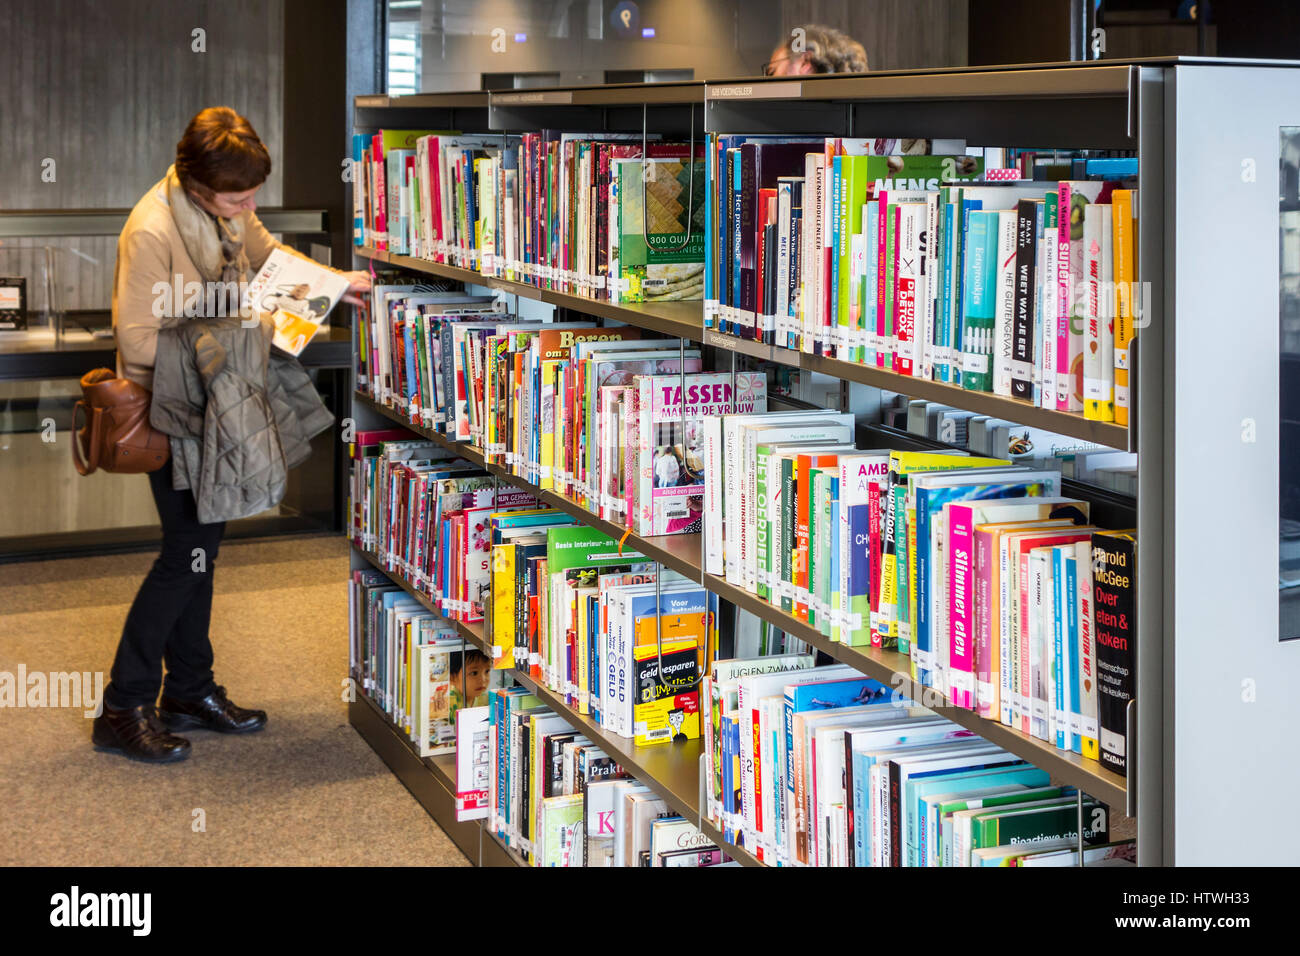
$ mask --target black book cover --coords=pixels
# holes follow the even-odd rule
[[[1013,397],[1029,400],[1033,398],[1034,330],[1036,307],[1037,218],[1036,201],[1022,198],[1017,205],[1017,229],[1012,340],[1012,373],[1011,392]]]
[[[1093,606],[1098,686],[1098,711],[1100,738],[1100,761],[1120,775],[1126,772],[1125,736],[1127,729],[1127,704],[1133,697],[1135,686],[1135,575],[1136,541],[1132,531],[1094,532],[1091,540],[1092,550]]]

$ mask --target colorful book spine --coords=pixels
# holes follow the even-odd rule
[[[1115,424],[1128,426],[1130,414],[1130,391],[1129,344],[1134,334],[1133,292],[1136,278],[1135,259],[1135,191],[1118,189],[1112,193],[1113,236],[1112,243],[1115,295],[1114,330],[1114,363],[1115,373],[1114,390]]]
[[[969,217],[964,278],[965,301],[962,328],[962,384],[965,389],[975,391],[990,391],[992,386],[991,361],[995,299],[997,220],[997,212],[972,211]]]
[[[1113,297],[1108,294],[1112,286],[1113,260],[1111,246],[1111,204],[1094,204],[1085,207],[1083,251],[1085,256],[1085,333],[1083,349],[1084,363],[1084,413],[1086,419],[1107,422],[1114,421],[1114,382]]]
[[[1063,411],[1072,410],[1073,382],[1071,359],[1071,335],[1070,324],[1073,307],[1070,258],[1071,254],[1071,185],[1063,180],[1058,184],[1057,245],[1056,271],[1046,279],[1056,283],[1056,350],[1055,354],[1056,392],[1056,409]]]
[[[1079,708],[1080,746],[1074,750],[1089,759],[1099,759],[1098,694],[1095,636],[1095,625],[1093,617],[1092,553],[1090,541],[1076,543],[1076,571],[1078,586],[1078,601],[1077,616],[1078,622]]]
[[[975,646],[978,632],[976,562],[973,529],[970,509],[952,509],[950,513],[947,595],[950,625],[949,644],[949,668],[952,700],[956,706],[972,710],[976,709],[974,678]]]

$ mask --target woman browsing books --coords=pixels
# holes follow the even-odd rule
[[[175,383],[172,371],[185,365],[185,330],[189,320],[227,318],[220,349],[184,383],[202,392],[224,367],[265,377],[268,394],[277,374],[279,384],[310,382],[295,363],[296,373],[277,360],[270,368],[232,368],[242,354],[257,357],[256,343],[242,336],[264,332],[256,321],[233,328],[229,318],[239,316],[246,287],[275,249],[291,250],[274,239],[255,215],[256,195],[272,170],[268,151],[248,121],[227,107],[212,107],[194,116],[177,145],[175,162],[135,205],[119,238],[112,302],[118,374],[151,390],[156,426],[160,407],[178,398],[155,388],[155,371],[162,383]],[[188,728],[240,734],[262,729],[266,713],[236,706],[213,678],[213,648],[209,638],[214,567],[226,522],[200,519],[223,511],[206,471],[187,476],[188,461],[176,462],[177,435],[172,435],[173,458],[148,477],[162,527],[162,550],[141,586],[128,613],[92,737],[95,748],[150,762],[170,762],[188,757],[191,743],[170,731]],[[333,420],[310,388],[294,395],[301,422],[295,426],[292,415],[276,416],[282,457],[274,462],[250,430],[229,426],[207,436],[217,447],[205,451],[247,462],[236,478],[250,482],[258,466],[292,467],[302,456],[283,452],[292,440],[306,442]],[[208,393],[209,411],[243,411],[229,393]],[[370,288],[367,274],[347,272],[349,302]],[[282,481],[259,493],[273,506],[283,494]],[[226,484],[220,490],[237,496],[252,486]],[[215,345],[209,338],[195,344],[193,354]],[[294,299],[297,289],[288,289],[282,299]]]

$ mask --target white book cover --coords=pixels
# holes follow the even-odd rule
[[[903,194],[898,204],[899,217],[897,241],[897,269],[895,279],[895,370],[904,375],[919,376],[923,354],[922,331],[917,316],[923,311],[924,283],[921,268],[922,233],[925,228],[928,206],[925,202],[908,201],[908,194]],[[891,194],[891,205],[895,197]]]
[[[1039,739],[1048,740],[1048,718],[1050,667],[1047,649],[1050,642],[1045,635],[1053,631],[1051,551],[1048,547],[1030,551],[1028,567],[1028,606],[1025,617],[1028,627],[1028,647],[1030,659],[1030,687],[1025,695],[1030,713],[1030,733]]]
[[[278,248],[272,252],[245,291],[242,307],[270,316],[275,328],[272,344],[296,357],[323,325],[326,317],[349,287],[349,281],[341,274],[300,256]]]
[[[740,753],[742,806],[741,815],[745,832],[752,833],[755,797],[753,747],[753,713],[761,699],[777,694],[784,696],[786,686],[854,677],[856,673],[849,665],[833,665],[828,667],[805,670],[747,675],[739,680],[737,686],[737,704],[740,721]]]
[[[721,467],[715,470],[710,462],[705,478],[705,513],[711,517],[718,517],[709,527],[707,545],[712,555],[715,544],[722,553],[720,564],[710,563],[709,567],[720,567],[714,574],[724,574],[727,582],[740,586],[740,543],[741,445],[739,437],[740,426],[746,422],[758,421],[775,423],[807,416],[807,412],[770,412],[763,415],[729,415],[704,419],[705,429],[716,430],[720,440],[719,455]]]
[[[488,741],[490,707],[483,706],[459,709],[455,714],[457,767],[456,790],[457,821],[486,818],[487,813],[488,782],[492,771]]]
[[[869,642],[856,635],[869,631],[871,624],[869,606],[869,581],[865,580],[866,563],[861,556],[866,555],[869,541],[854,541],[850,528],[853,508],[870,504],[871,489],[878,482],[888,477],[889,452],[865,452],[838,456],[840,499],[839,517],[840,529],[839,593],[842,626],[840,642],[852,645],[863,645]],[[855,570],[862,579],[854,590]],[[859,556],[855,568],[854,554]]]
[[[937,294],[943,278],[937,273],[939,258],[937,245],[939,218],[939,192],[928,192],[926,200],[926,229],[922,244],[922,286],[924,293],[922,304],[922,363],[920,377],[928,381],[933,379],[936,356]]]
[[[811,354],[819,333],[820,281],[821,273],[820,260],[822,228],[821,201],[823,187],[822,176],[823,156],[818,153],[806,153],[805,158],[805,190],[804,217],[801,229],[803,252],[800,274],[801,335],[799,345],[802,351]]]
[[[1011,396],[1015,303],[1015,266],[1017,250],[1017,210],[998,210],[998,241],[993,364],[993,392],[998,395]]]
[[[757,593],[757,584],[771,585],[770,571],[766,580],[759,581],[759,548],[767,543],[767,534],[760,530],[761,523],[771,520],[770,504],[774,495],[774,479],[779,489],[779,473],[774,476],[769,469],[765,479],[767,498],[761,502],[758,498],[757,477],[758,466],[757,449],[760,445],[814,442],[852,442],[853,414],[810,411],[805,419],[774,424],[741,424],[741,465],[745,482],[742,492],[753,505],[742,509],[746,519],[741,528],[743,538],[742,551],[746,558],[743,571],[744,587],[751,593]]]
[[[450,715],[452,688],[450,677],[450,659],[452,653],[463,649],[463,643],[441,641],[416,647],[416,670],[412,684],[412,693],[416,710],[414,723],[418,754],[423,757],[450,752],[455,749],[455,730]]]
[[[1039,273],[1042,322],[1042,361],[1038,363],[1041,370],[1041,407],[1055,409],[1057,401],[1056,353],[1057,345],[1055,316],[1057,312],[1058,285],[1055,279],[1057,271],[1059,250],[1057,241],[1059,231],[1057,227],[1046,227],[1040,247],[1043,251],[1043,271]]]

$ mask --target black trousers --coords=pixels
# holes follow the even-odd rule
[[[191,490],[174,491],[171,461],[148,476],[163,531],[162,550],[141,586],[127,616],[104,697],[107,705],[116,709],[155,703],[163,686],[162,666],[167,664],[165,695],[180,699],[201,699],[213,690],[213,652],[209,637],[214,567],[225,523],[202,524],[198,521],[195,501]]]

